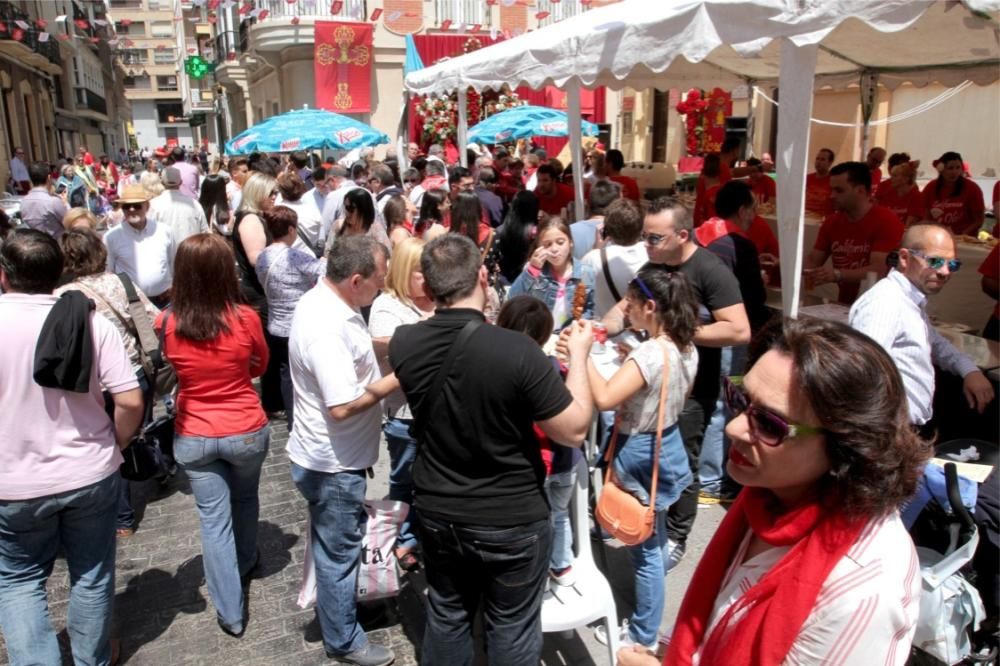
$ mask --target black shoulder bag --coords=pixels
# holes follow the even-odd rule
[[[424,430],[424,424],[428,423],[432,415],[432,409],[441,395],[444,383],[457,356],[476,330],[476,329],[484,323],[477,318],[469,321],[463,328],[452,344],[444,360],[437,373],[429,391],[421,402],[419,414],[414,413],[414,421],[411,427],[412,433],[417,441],[421,440]]]
[[[600,250],[600,255],[603,273],[610,291],[615,303],[621,301],[621,296],[615,285],[610,272],[606,249],[606,247],[602,247]]]

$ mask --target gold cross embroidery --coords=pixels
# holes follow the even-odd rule
[[[359,66],[364,66],[368,64],[370,57],[369,47],[361,45],[351,47],[355,37],[354,29],[342,25],[334,31],[334,44],[324,43],[317,48],[317,60],[324,66],[335,64],[351,64]]]
[[[352,107],[352,98],[348,93],[348,83],[339,83],[337,87],[338,90],[333,102],[335,107],[341,109],[346,109]]]

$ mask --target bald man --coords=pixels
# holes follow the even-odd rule
[[[897,267],[857,300],[850,311],[849,324],[877,341],[893,358],[901,374],[907,394],[911,422],[920,427],[931,419],[935,385],[934,365],[963,378],[963,391],[969,407],[981,413],[994,398],[992,385],[970,358],[960,352],[932,326],[926,312],[927,297],[939,293],[961,264],[956,258],[955,242],[949,230],[937,225],[919,224],[910,227],[903,236]]]

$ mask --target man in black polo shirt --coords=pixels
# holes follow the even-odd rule
[[[568,336],[569,370],[565,383],[535,342],[522,334],[484,324],[482,310],[486,302],[487,274],[475,244],[464,236],[449,233],[426,245],[420,261],[427,292],[436,302],[436,314],[426,321],[397,328],[389,346],[389,359],[414,414],[412,433],[419,443],[413,470],[415,501],[427,571],[429,602],[422,652],[422,663],[447,665],[472,663],[471,624],[481,599],[485,604],[487,642],[490,664],[538,664],[542,646],[540,607],[551,546],[549,511],[543,487],[545,471],[532,426],[535,422],[552,441],[580,445],[589,426],[593,407],[585,364],[592,340],[590,323],[578,324]]]
[[[699,302],[701,325],[694,336],[699,355],[698,369],[691,394],[686,402],[679,420],[679,425],[695,481],[669,509],[667,523],[669,552],[667,570],[673,568],[684,555],[687,539],[697,514],[699,456],[703,437],[720,390],[721,347],[749,343],[751,330],[737,278],[720,259],[694,242],[693,222],[690,212],[673,198],[662,197],[652,202],[644,219],[642,236],[651,264],[661,266],[665,270],[682,272],[691,283]],[[623,298],[604,318],[609,334],[614,335],[624,328],[626,302]]]

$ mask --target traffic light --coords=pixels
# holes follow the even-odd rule
[[[185,64],[185,71],[190,77],[196,80],[200,80],[215,69],[214,64],[208,62],[199,55],[186,57]]]

